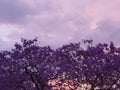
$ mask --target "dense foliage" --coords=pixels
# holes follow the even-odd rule
[[[111,41],[110,45],[106,44],[102,44],[100,43],[96,45],[92,45],[92,40],[87,40],[83,41],[84,45],[87,45],[86,48],[82,48],[80,43],[71,43],[67,45],[63,45],[63,46],[55,50],[50,47],[51,46],[40,47],[37,42],[37,39],[30,40],[22,39],[22,44],[20,44],[16,43],[14,48],[9,51],[1,51],[0,54],[0,90],[53,90],[51,89],[56,90],[55,87],[59,90],[58,88],[63,88],[65,87],[60,87],[64,84],[62,83],[67,83],[69,88],[69,90],[77,90],[77,88],[82,86],[83,85],[89,85],[89,89],[92,90],[98,89],[101,90],[119,90],[120,88],[120,48],[114,46],[114,45]],[[53,80],[55,84],[51,84],[49,83]],[[63,90],[65,89],[60,89]]]

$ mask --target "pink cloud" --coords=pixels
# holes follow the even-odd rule
[[[1,26],[3,23],[6,27],[10,26],[13,28],[6,28],[11,32],[5,37],[8,38],[14,41],[19,41],[21,37],[22,38],[33,38],[37,36],[41,41],[44,44],[49,44],[55,46],[61,45],[65,43],[71,42],[75,42],[79,41],[83,39],[87,39],[91,38],[96,41],[107,41],[112,40],[116,42],[119,42],[119,36],[118,31],[119,33],[120,17],[119,19],[120,13],[119,8],[120,1],[118,0],[90,0],[84,1],[86,0],[56,0],[28,0],[1,0],[0,3],[0,7],[4,8],[0,9],[0,13],[2,13],[0,16],[0,20]],[[116,34],[116,37],[111,39],[112,33]],[[1,37],[2,39],[2,33],[1,35],[0,39]]]

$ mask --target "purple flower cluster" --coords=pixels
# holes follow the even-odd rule
[[[120,86],[120,49],[118,46],[118,48],[114,46],[113,42],[110,43],[110,45],[106,44],[102,44],[100,43],[96,45],[92,45],[92,40],[88,40],[84,41],[84,44],[88,43],[87,44],[86,50],[82,48],[80,43],[71,43],[67,45],[63,45],[63,46],[54,50],[49,46],[42,47],[38,45],[37,39],[29,40],[23,39],[21,40],[22,44],[20,44],[16,43],[14,48],[9,51],[1,51],[0,54],[0,90],[50,90],[54,87],[58,85],[60,85],[67,80],[74,80],[77,82],[75,86],[77,85],[78,87],[82,84],[86,84],[90,85],[90,89],[93,90],[97,88],[101,90],[119,90]],[[53,86],[48,84],[50,80],[55,80],[59,81]],[[74,88],[70,90],[75,90],[75,87],[71,87]]]

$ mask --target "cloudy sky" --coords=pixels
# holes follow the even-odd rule
[[[41,44],[46,45],[56,46],[60,46],[65,43],[73,42],[77,42],[82,40],[85,39],[92,39],[96,42],[108,42],[112,41],[116,43],[116,44],[120,44],[120,0],[0,0],[0,49],[7,49],[11,47],[12,47],[15,42],[19,42],[21,38],[34,39],[32,38],[38,37]]]

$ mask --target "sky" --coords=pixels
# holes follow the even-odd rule
[[[82,40],[91,39],[95,42],[103,42],[108,43],[112,40],[115,44],[120,45],[120,0],[0,0],[0,49],[7,49],[12,48],[15,43],[16,42],[20,42],[21,38],[32,39],[36,37],[38,37],[39,42],[43,45],[50,45],[53,47],[58,47],[64,44],[71,42],[78,42]]]

